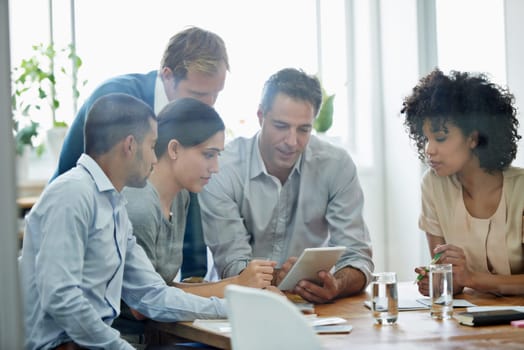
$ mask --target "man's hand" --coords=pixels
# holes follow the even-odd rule
[[[301,296],[305,299],[316,304],[320,304],[328,302],[336,298],[340,294],[339,281],[331,274],[325,271],[321,271],[317,274],[321,282],[318,284],[305,280],[301,280],[296,286],[293,291]]]
[[[359,292],[365,287],[366,281],[365,275],[359,270],[349,267],[345,267],[336,272],[334,275],[326,271],[322,271],[318,272],[319,284],[306,280],[301,280],[291,292],[298,294],[307,301],[319,304],[328,302],[338,297],[353,295]],[[290,257],[282,266],[277,276],[276,284],[277,286],[290,270],[297,259],[296,257]]]
[[[284,263],[281,267],[277,274],[275,279],[274,280],[274,285],[278,286],[282,280],[287,274],[291,269],[293,265],[294,265],[298,258],[296,257],[290,257]]]

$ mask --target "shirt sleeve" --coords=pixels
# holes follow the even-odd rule
[[[67,203],[54,203],[45,200],[46,205],[52,206],[53,210],[44,210],[41,219],[41,237],[40,248],[35,263],[35,279],[36,287],[39,292],[43,311],[49,314],[60,328],[64,330],[71,339],[83,347],[89,348],[134,349],[128,343],[121,339],[119,333],[104,322],[85,296],[85,292],[81,289],[83,273],[84,254],[87,243],[89,230],[86,218],[91,217],[90,211],[93,206],[85,196],[67,196],[68,191],[78,190],[63,185],[60,190],[66,194],[54,198],[75,198]]]
[[[442,237],[443,233],[439,222],[437,216],[435,200],[435,193],[434,182],[432,178],[432,175],[429,170],[424,176],[422,180],[421,189],[421,202],[422,200],[421,213],[419,219],[419,228],[423,231],[429,233],[433,235]]]
[[[204,187],[203,191],[199,193],[199,199],[201,210],[205,242],[212,252],[215,266],[220,277],[225,278],[240,274],[243,269],[245,269],[252,256],[252,249],[250,243],[250,237],[240,213],[239,203],[242,190],[239,188],[235,188],[234,180],[238,174],[229,174],[230,168],[222,170],[213,176],[209,184]]]
[[[328,185],[330,188],[330,196],[327,208],[326,214],[330,235],[330,245],[341,245],[347,247],[346,251],[339,260],[336,265],[335,269],[338,270],[345,267],[350,266],[359,270],[366,276],[367,284],[371,279],[371,274],[374,269],[374,264],[372,260],[372,251],[371,242],[368,230],[363,218],[363,208],[364,200],[363,193],[357,175],[356,166],[348,155],[344,160],[339,160],[340,168],[331,175]]]
[[[191,321],[197,319],[227,318],[225,300],[215,297],[205,298],[185,292],[179,288],[168,286],[158,273],[154,269],[141,246],[137,244],[134,236],[130,234],[127,243],[122,296],[127,305],[152,319],[162,322]]]

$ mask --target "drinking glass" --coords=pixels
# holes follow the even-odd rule
[[[380,324],[393,324],[397,321],[398,315],[398,300],[397,277],[395,272],[382,272],[372,274],[371,291],[371,305],[372,315],[375,320],[375,323]]]
[[[432,264],[429,269],[430,295],[431,305],[431,309],[430,313],[432,318],[439,319],[451,319],[453,312],[453,295],[452,264]]]

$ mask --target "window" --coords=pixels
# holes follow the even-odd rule
[[[488,73],[491,79],[498,84],[506,85],[504,16],[503,0],[464,0],[460,1],[446,0],[440,0],[436,2],[437,20],[437,39],[439,67],[447,74],[450,70],[456,70]]]
[[[259,128],[256,113],[263,84],[271,74],[284,67],[298,67],[312,74],[317,73],[316,9],[314,0],[302,1],[298,0],[278,1],[241,2],[230,0],[218,1],[208,0],[180,2],[162,0],[146,3],[142,1],[116,0],[112,1],[93,0],[89,1],[76,1],[76,44],[77,50],[84,63],[80,74],[89,81],[81,90],[80,103],[87,97],[96,86],[106,79],[116,75],[134,72],[144,73],[158,68],[163,51],[170,37],[187,26],[194,25],[214,31],[222,37],[227,45],[231,67],[224,90],[217,102],[216,108],[225,120],[227,126],[235,136],[249,136]],[[34,2],[29,0],[11,1],[12,51],[13,65],[29,55],[33,44],[49,42],[48,2]],[[66,46],[71,40],[69,0],[53,0],[55,46]],[[73,118],[73,107],[69,105],[66,119],[69,123]],[[27,35],[27,23],[31,23],[33,29]]]
[[[289,66],[301,68],[310,73],[317,73],[317,50],[315,2],[310,0],[240,2],[232,0],[215,1],[211,0],[178,2],[167,0],[150,2],[122,0],[107,1],[101,0],[77,1],[77,34],[78,50],[85,62],[84,73],[90,78],[86,91],[92,91],[99,82],[116,75],[133,72],[145,72],[159,68],[161,56],[169,38],[174,34],[189,25],[195,25],[215,32],[223,38],[227,46],[231,69],[226,81],[226,85],[215,106],[223,118],[232,136],[250,136],[259,128],[256,113],[263,84],[268,77],[279,69]]]

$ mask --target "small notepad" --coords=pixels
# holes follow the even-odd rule
[[[453,299],[453,306],[454,308],[458,308],[475,307],[476,305],[466,300],[462,299]],[[425,305],[429,307],[431,306],[431,300],[428,298],[421,298],[416,300],[418,302]]]
[[[403,311],[420,310],[429,309],[429,307],[413,299],[399,299],[398,304],[398,309],[399,311]],[[371,309],[371,301],[367,300],[363,303],[367,308]]]
[[[431,306],[431,302],[429,298],[421,298],[417,299],[399,299],[398,304],[398,310],[403,311],[420,310],[429,309]],[[469,301],[461,299],[453,299],[453,307],[456,308],[475,307],[476,305],[469,302]],[[363,303],[367,308],[371,309],[371,301],[367,300]]]
[[[318,334],[337,333],[349,333],[352,329],[351,325],[347,324],[347,320],[339,317],[319,317],[315,314],[304,316],[308,322]],[[198,319],[193,321],[194,326],[213,332],[228,335],[231,333],[231,326],[229,320],[225,319]]]

